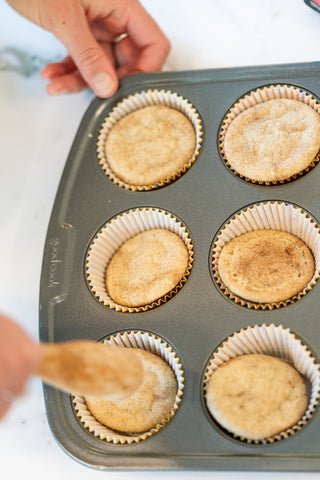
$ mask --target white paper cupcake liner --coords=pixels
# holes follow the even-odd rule
[[[174,216],[170,213],[161,209],[151,208],[138,208],[123,213],[114,218],[101,229],[92,242],[87,254],[86,263],[86,270],[88,283],[93,293],[98,300],[106,306],[118,311],[131,313],[145,311],[159,306],[171,299],[183,286],[186,282],[191,272],[193,262],[194,252],[193,245],[189,234],[185,226]],[[112,257],[121,246],[125,242],[139,233],[154,228],[161,228],[166,229],[178,235],[184,242],[187,248],[189,255],[189,261],[187,269],[180,281],[175,288],[162,297],[147,305],[135,307],[129,307],[121,305],[115,302],[109,295],[106,288],[106,269]]]
[[[308,92],[300,88],[288,85],[281,85],[277,84],[259,88],[249,93],[237,101],[228,112],[223,120],[219,136],[219,143],[220,153],[225,163],[234,174],[250,183],[265,185],[276,185],[290,182],[300,177],[314,168],[319,161],[320,157],[320,150],[308,167],[285,180],[269,181],[260,181],[249,178],[236,171],[229,163],[224,150],[224,139],[230,124],[238,115],[247,109],[270,100],[281,99],[291,99],[299,101],[313,108],[316,112],[320,114],[320,105],[317,99]]]
[[[229,432],[233,437],[250,444],[269,444],[292,436],[304,427],[311,418],[314,413],[319,402],[320,390],[320,368],[307,346],[293,333],[289,329],[282,326],[268,325],[264,325],[249,327],[233,334],[215,351],[209,362],[205,372],[204,381],[204,397],[205,397],[209,379],[216,369],[225,362],[235,357],[245,354],[264,354],[280,358],[288,362],[306,379],[310,386],[309,393],[309,402],[306,412],[297,424],[274,436],[257,440],[254,440],[239,436]]]
[[[160,357],[170,365],[176,376],[178,387],[174,403],[170,412],[162,422],[146,432],[135,434],[126,434],[115,431],[98,422],[88,409],[84,398],[79,396],[74,396],[73,403],[76,414],[86,429],[96,437],[109,443],[118,444],[130,444],[142,441],[152,436],[166,426],[176,413],[180,405],[183,396],[184,388],[184,373],[182,363],[177,353],[172,346],[156,335],[140,331],[123,331],[109,337],[103,342],[113,345],[129,348],[138,348],[146,350]]]
[[[220,231],[214,243],[212,254],[212,266],[214,279],[225,295],[237,303],[248,308],[259,309],[271,309],[283,307],[298,301],[312,289],[318,280],[320,275],[320,231],[319,227],[307,212],[290,203],[278,202],[267,202],[256,204],[249,207],[232,217]],[[314,257],[315,263],[315,269],[314,276],[303,290],[296,295],[282,302],[274,303],[266,303],[262,304],[251,302],[236,296],[225,286],[219,274],[218,268],[219,256],[224,245],[234,238],[242,234],[261,229],[268,229],[284,231],[295,235],[301,239],[310,249]]]
[[[98,137],[97,148],[97,153],[100,165],[107,176],[117,185],[128,190],[139,191],[153,190],[169,184],[181,177],[193,164],[198,156],[201,147],[203,134],[201,121],[198,113],[189,101],[175,93],[169,91],[159,90],[149,90],[137,93],[126,98],[116,106],[103,123]],[[105,152],[105,142],[110,131],[115,124],[124,117],[135,111],[151,105],[163,105],[177,110],[184,114],[190,121],[194,128],[196,136],[196,145],[193,155],[183,168],[174,175],[166,178],[154,184],[148,185],[132,185],[125,182],[118,177],[112,170],[109,165]]]

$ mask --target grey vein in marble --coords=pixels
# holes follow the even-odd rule
[[[25,77],[29,77],[43,68],[46,64],[62,60],[58,57],[50,58],[50,59],[31,54],[20,49],[15,47],[6,47],[0,50],[0,72],[5,71],[12,71],[17,73]]]

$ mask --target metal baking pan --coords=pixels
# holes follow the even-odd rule
[[[156,333],[172,344],[181,357],[185,373],[184,395],[177,414],[161,431],[146,440],[128,445],[114,445],[98,439],[86,430],[75,415],[70,396],[48,386],[43,387],[49,423],[56,440],[69,455],[83,464],[100,469],[180,469],[320,471],[320,417],[318,411],[302,430],[292,437],[269,445],[248,445],[232,439],[211,422],[205,410],[202,395],[202,376],[207,360],[215,348],[229,335],[248,326],[267,324],[282,325],[301,337],[318,359],[320,348],[320,335],[318,314],[320,305],[319,283],[301,300],[284,308],[272,310],[251,310],[236,304],[226,298],[214,284],[211,273],[210,257],[212,241],[222,224],[233,214],[247,205],[272,200],[294,203],[310,213],[317,223],[320,218],[320,166],[293,182],[275,186],[253,185],[235,176],[221,160],[218,145],[220,123],[229,107],[248,91],[270,84],[287,84],[299,86],[320,98],[320,62],[310,63],[179,72],[143,74],[124,79],[118,92],[110,99],[94,99],[81,122],[64,169],[51,216],[44,250],[40,292],[40,340],[54,342],[85,338],[97,341],[119,330],[139,330]],[[86,252],[94,235],[108,220],[122,212],[136,207],[156,207],[171,212],[185,224],[192,237],[195,253],[191,275],[179,293],[161,307],[141,313],[121,313],[100,304],[91,292],[86,280],[85,267]],[[160,189],[141,192],[128,191],[114,184],[103,172],[98,162],[96,151],[97,136],[105,117],[119,101],[132,94],[148,89],[169,90],[189,100],[199,113],[203,126],[203,141],[199,156],[191,168],[177,181]]]

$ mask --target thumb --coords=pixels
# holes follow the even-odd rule
[[[96,95],[103,98],[107,98],[115,93],[118,87],[118,79],[116,73],[112,64],[99,44],[94,37],[90,29],[85,16],[84,21],[80,21],[76,27],[71,29],[67,29],[60,35],[60,39],[67,49],[85,82],[90,86]]]

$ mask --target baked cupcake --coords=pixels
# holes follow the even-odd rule
[[[94,238],[90,246],[87,257],[87,276],[89,285],[96,298],[105,305],[123,312],[137,312],[144,311],[160,306],[176,295],[186,282],[191,272],[193,261],[193,247],[190,236],[184,225],[178,219],[168,212],[152,208],[142,208],[128,211],[114,218],[103,227]]]
[[[198,155],[202,139],[202,129],[199,117],[192,105],[181,97],[170,92],[158,91],[148,91],[139,93],[124,99],[111,113],[102,126],[98,140],[98,155],[101,166],[110,179],[122,187],[137,191],[158,188],[174,181],[189,169]]]
[[[189,254],[185,243],[177,234],[165,229],[158,228],[141,232],[125,242],[113,256],[106,270],[106,286],[108,294],[117,303],[129,307],[137,307],[150,304],[170,292],[179,283],[186,271],[189,263]]]
[[[260,309],[272,309],[286,306],[299,300],[311,290],[319,278],[320,272],[320,232],[319,227],[309,215],[300,208],[292,204],[280,202],[266,202],[259,204],[255,204],[237,213],[229,220],[225,224],[214,240],[212,254],[212,260],[213,278],[225,295],[237,303],[249,308]]]
[[[248,232],[234,238],[223,247],[219,257],[218,270],[224,285],[234,294],[249,301],[259,303],[271,303],[285,301],[304,290],[314,276],[315,268],[314,258],[310,250],[302,240],[293,234],[282,231],[261,229]]]
[[[156,184],[180,171],[191,160],[196,144],[196,136],[193,126],[184,114],[174,109],[161,105],[153,105],[133,112],[120,120],[110,131],[107,137],[105,146],[106,156],[111,169],[120,179],[129,184],[139,186]]]
[[[184,388],[184,373],[182,363],[176,351],[165,339],[147,332],[129,330],[116,333],[103,341],[107,344],[125,348],[133,348],[141,358],[145,371],[144,379],[139,390],[131,397],[127,397],[127,404],[120,401],[112,402],[102,402],[88,397],[74,396],[73,401],[75,413],[85,428],[96,437],[109,443],[120,444],[131,444],[145,440],[158,432],[167,425],[177,412],[183,396]]]
[[[298,423],[305,413],[308,405],[308,398],[306,382],[296,369],[286,362],[278,358],[261,354],[248,354],[233,358],[222,364],[210,378],[207,385],[206,400],[209,411],[216,420],[222,427],[240,437],[244,437],[253,440],[275,436]]]
[[[209,416],[221,427],[223,432],[242,442],[260,444],[272,443],[293,436],[306,425],[312,416],[318,404],[320,384],[320,369],[308,347],[287,328],[270,324],[245,328],[231,335],[214,352],[209,361],[204,374],[204,404]]]
[[[220,146],[227,165],[238,175],[250,181],[269,184],[276,184],[296,178],[313,167],[319,158],[320,142],[320,107],[310,95],[294,87],[279,86],[275,87],[270,86],[253,92],[242,99],[233,107],[227,116],[222,129]]]
[[[92,415],[102,424],[114,430],[134,434],[147,431],[155,427],[162,422],[164,418],[167,418],[173,407],[178,389],[177,381],[174,373],[170,366],[160,357],[144,350],[137,348],[135,351],[141,361],[144,371],[144,375],[142,383],[136,392],[126,399],[114,402],[92,397],[85,397],[86,404]]]

